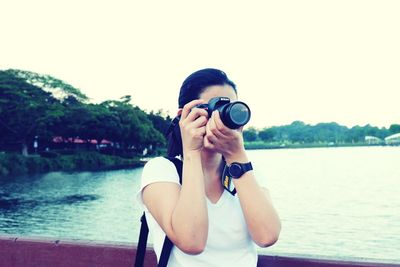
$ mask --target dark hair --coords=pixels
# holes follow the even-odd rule
[[[207,68],[195,72],[188,76],[184,81],[180,89],[178,104],[179,108],[183,108],[186,104],[193,100],[198,99],[200,95],[205,89],[207,87],[215,85],[227,85],[231,86],[236,94],[236,86],[227,76],[223,71],[216,69],[211,68]],[[179,125],[179,117],[176,117],[171,123],[170,127],[167,133],[168,143],[168,148],[167,153],[169,157],[174,157],[180,155],[182,156],[183,152],[182,143]]]

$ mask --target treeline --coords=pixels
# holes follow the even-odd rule
[[[76,140],[80,140],[82,146],[93,147],[93,143],[101,144],[106,140],[108,144],[112,144],[113,153],[124,151],[142,152],[146,148],[156,149],[165,146],[166,141],[162,133],[171,119],[160,113],[151,112],[150,114],[131,104],[131,96],[125,96],[117,100],[111,100],[96,104],[90,103],[87,97],[78,89],[56,78],[27,71],[15,70],[0,71],[0,151],[18,151],[27,156],[31,151],[39,152],[48,150],[55,146],[55,136],[61,146],[68,146],[73,149],[77,144]]]
[[[388,129],[384,127],[380,128],[371,125],[348,127],[340,125],[334,122],[328,123],[319,123],[315,125],[307,124],[301,121],[295,121],[289,125],[269,127],[259,130],[255,128],[250,128],[244,131],[244,137],[247,142],[261,141],[266,142],[301,144],[329,143],[338,145],[343,144],[350,144],[365,143],[365,136],[372,136],[377,137],[383,140],[386,137],[396,133],[400,133],[400,124],[392,124]]]
[[[164,135],[171,119],[161,112],[156,113],[152,112],[147,113],[133,104],[130,96],[125,96],[117,100],[110,100],[97,104],[90,103],[88,98],[78,89],[56,78],[27,71],[17,70],[0,71],[0,151],[15,151],[27,155],[31,152],[44,152],[57,148],[64,149],[78,147],[76,140],[80,140],[79,148],[87,146],[85,150],[98,149],[100,144],[106,140],[107,151],[113,154],[134,153],[140,153],[145,149],[151,150],[165,149],[166,141]],[[314,144],[319,143],[350,144],[364,143],[365,136],[369,135],[383,139],[392,134],[400,132],[400,124],[394,124],[388,128],[380,128],[368,125],[349,128],[333,122],[310,125],[300,121],[295,121],[289,125],[277,126],[261,129],[250,128],[244,131],[245,141],[250,142],[256,141],[280,144]],[[98,145],[93,147],[94,139]]]

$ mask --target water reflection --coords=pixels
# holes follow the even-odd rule
[[[132,239],[136,232],[135,227],[136,223],[134,201],[135,183],[140,175],[141,169],[128,170],[105,172],[62,173],[56,172],[43,175],[19,177],[0,180],[0,233],[37,236],[48,236],[58,238],[72,238],[102,240],[121,240]]]
[[[95,195],[85,194],[87,195],[80,194],[70,195],[58,198],[50,199],[43,198],[33,199],[13,198],[8,194],[0,194],[0,211],[5,212],[9,211],[10,212],[16,212],[21,209],[33,209],[37,208],[41,206],[62,205],[74,205],[80,202],[94,201],[99,199],[100,197],[99,195]]]

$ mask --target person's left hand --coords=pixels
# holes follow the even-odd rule
[[[226,127],[221,120],[220,115],[218,111],[214,111],[206,126],[206,134],[204,138],[204,147],[208,149],[214,150],[223,155],[227,162],[232,161],[229,159],[235,159],[241,157],[244,153],[244,144],[242,132],[243,126],[236,130]]]

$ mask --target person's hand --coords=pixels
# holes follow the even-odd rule
[[[204,140],[204,147],[214,150],[223,155],[228,164],[235,161],[246,161],[247,157],[245,153],[243,137],[242,133],[243,127],[241,127],[237,130],[226,127],[221,120],[220,115],[218,111],[214,111],[206,126],[206,134]]]
[[[194,107],[205,102],[199,98],[198,100],[194,100],[188,103],[184,106],[181,114],[181,118],[179,124],[181,133],[183,150],[184,155],[193,151],[198,152],[203,148],[203,142],[204,136],[206,132],[206,126],[208,119],[208,112],[204,109],[196,108]]]

